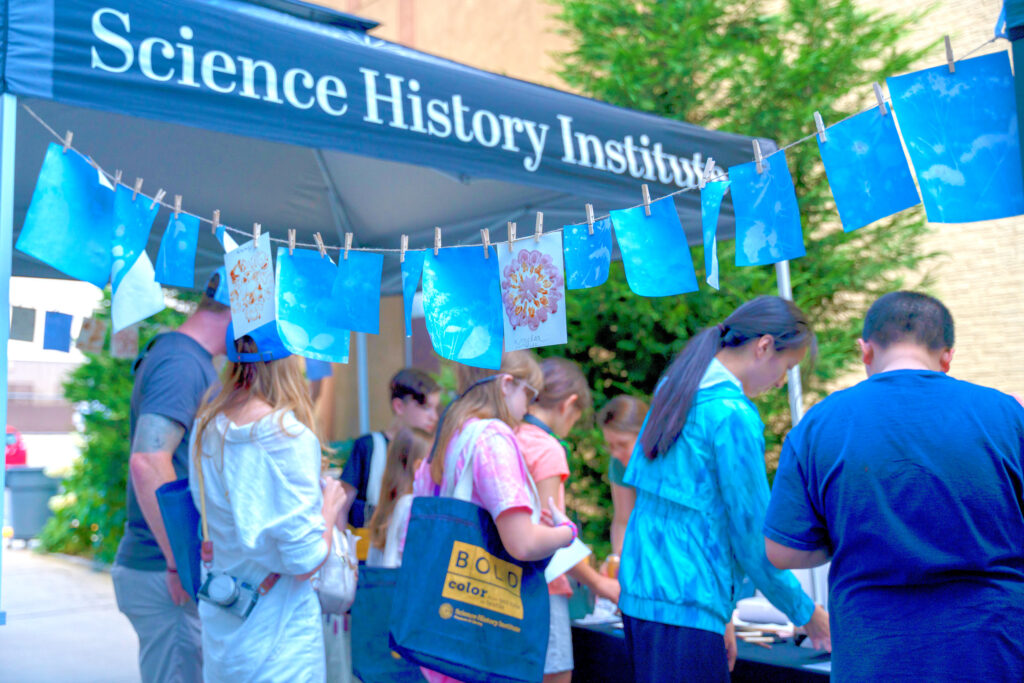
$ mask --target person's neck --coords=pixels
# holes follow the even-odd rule
[[[396,418],[392,420],[388,427],[381,433],[390,441],[394,440],[397,434],[405,425]]]
[[[554,411],[540,407],[535,405],[530,407],[528,414],[532,416],[541,422],[558,435],[560,426],[558,416]]]
[[[939,358],[925,350],[915,346],[901,346],[892,347],[881,352],[877,352],[868,372],[869,376],[886,372],[900,370],[921,370],[939,372],[943,372]]]
[[[191,338],[213,356],[225,353],[225,338],[227,326],[229,321],[226,316],[208,311],[196,311],[176,330]]]
[[[751,362],[750,355],[736,348],[727,347],[719,351],[715,357],[721,364],[745,386],[744,380]]]

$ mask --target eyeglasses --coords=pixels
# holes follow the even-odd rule
[[[528,403],[532,403],[537,401],[539,397],[540,390],[534,387],[524,380],[519,380],[519,383],[531,394],[528,397]]]

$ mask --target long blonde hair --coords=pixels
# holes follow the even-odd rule
[[[412,492],[415,472],[420,462],[428,456],[432,441],[426,433],[420,430],[411,428],[403,428],[398,431],[388,447],[386,464],[381,483],[381,498],[368,525],[370,532],[370,541],[373,546],[380,548],[385,547],[388,527],[398,498]]]
[[[283,419],[286,413],[291,410],[298,421],[310,429],[316,435],[318,431],[308,385],[305,378],[302,357],[293,355],[282,359],[265,362],[228,362],[223,370],[220,385],[213,384],[205,395],[197,417],[195,458],[198,467],[202,447],[202,439],[207,428],[217,415],[237,406],[243,405],[254,397],[268,403],[278,415],[279,424],[284,433]],[[251,353],[257,351],[257,346],[247,334],[235,342],[240,353]]]
[[[430,465],[432,478],[436,485],[443,481],[446,450],[454,435],[469,418],[491,419],[496,417],[514,429],[520,422],[511,415],[501,388],[501,383],[500,379],[476,386],[450,406],[441,425],[436,448]],[[524,381],[539,390],[543,390],[544,375],[534,355],[530,351],[521,350],[503,353],[500,369],[496,371],[459,365],[457,371],[460,393],[465,392],[476,382],[496,375],[510,375],[517,380]]]

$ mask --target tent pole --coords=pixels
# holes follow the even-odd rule
[[[366,333],[356,332],[357,369],[357,379],[359,434],[367,434],[370,430],[369,404],[368,371]]]
[[[12,265],[13,221],[16,124],[17,112],[17,98],[13,94],[3,93],[0,98],[0,311],[7,311],[9,315],[0,315],[0,342],[5,350],[5,360],[0,365],[0,424],[7,425],[8,377],[7,351],[10,331],[10,288]],[[5,480],[5,468],[0,468],[0,529],[4,526]],[[0,609],[0,625],[6,624],[6,613]],[[3,542],[0,542],[0,576],[2,571]],[[2,584],[0,584],[0,606],[2,606]]]

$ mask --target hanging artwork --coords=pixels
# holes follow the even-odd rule
[[[112,226],[111,215],[114,193],[100,183],[98,172],[87,159],[72,149],[65,151],[62,145],[52,142],[47,150],[16,246],[18,250],[33,257],[73,278],[91,283],[101,288],[105,286],[111,273],[111,246]]]
[[[36,315],[36,309],[13,306],[12,308],[9,339],[17,341],[25,341],[30,342],[34,340],[34,335]]]
[[[546,233],[538,240],[531,238],[516,241],[510,250],[504,245],[497,246],[504,327],[504,349],[509,351],[567,343],[565,304],[565,293],[562,262],[563,247],[561,232]]]
[[[318,251],[297,249],[290,255],[286,247],[279,247],[277,254],[277,323],[279,332],[286,347],[293,353],[319,361],[347,363],[349,358],[350,331],[337,324],[337,303],[330,293],[338,271],[329,256],[322,257]]]
[[[269,233],[262,233],[258,240],[248,242],[225,254],[225,259],[234,333],[236,340],[252,330],[274,320],[275,316],[274,275],[270,249]]]
[[[76,343],[77,348],[83,352],[94,353],[102,353],[104,346],[108,323],[102,319],[90,317],[84,320],[77,338]]]
[[[572,290],[591,288],[604,284],[608,279],[612,250],[612,226],[610,217],[592,222],[593,235],[586,223],[578,225],[565,225],[564,230],[564,255],[566,288]]]
[[[717,252],[717,227],[721,206],[724,196],[730,185],[729,180],[706,183],[701,192],[701,211],[706,281],[712,288],[719,290],[719,266]]]
[[[56,312],[47,312],[45,316],[43,346],[44,349],[66,352],[70,351],[72,316],[67,314]]]
[[[698,290],[697,280],[685,233],[682,227],[672,197],[667,197],[650,203],[650,216],[646,216],[643,207],[610,211],[621,254],[628,285],[635,294],[651,297],[675,295]]]
[[[121,359],[134,359],[138,356],[139,348],[139,329],[138,325],[133,325],[117,332],[111,337],[111,357]]]
[[[763,159],[763,171],[758,173],[756,161],[729,168],[730,187],[735,214],[736,266],[766,265],[804,256],[805,252],[799,211],[792,179],[787,164],[785,152],[781,150]]]
[[[435,350],[441,357],[475,367],[498,369],[501,364],[503,325],[498,260],[495,248],[490,246],[490,257],[485,259],[481,248],[442,248],[435,256],[432,251],[427,251],[424,261],[422,290],[426,326]]]
[[[332,294],[336,304],[337,325],[348,330],[373,334],[379,334],[379,322],[381,279],[383,264],[383,255],[375,253],[350,251],[347,259],[340,258],[337,267],[337,274],[333,283]]]
[[[956,223],[988,220],[1024,214],[1024,191],[1014,81],[1007,51],[956,62],[955,74],[945,65],[886,79],[903,137],[919,183],[927,216],[933,222]]]
[[[405,328],[406,337],[412,337],[412,315],[414,299],[421,277],[424,262],[425,252],[421,251],[406,251],[404,260],[401,264]]]
[[[221,245],[226,253],[231,251],[237,248],[238,244],[227,231],[225,225],[218,225],[215,230],[215,234],[216,238]]]
[[[132,200],[133,190],[119,184],[115,192],[113,206],[113,233],[111,245],[111,321],[115,333],[163,310],[165,305],[162,289],[155,279],[154,268],[145,249],[152,226],[159,209],[152,201],[141,195]]]
[[[333,370],[330,362],[309,358],[305,358],[306,376],[309,381],[314,382],[333,375]]]
[[[198,217],[185,213],[180,213],[176,215],[172,212],[162,239],[156,263],[156,281],[171,287],[193,288],[195,279],[195,257],[200,221]]]

